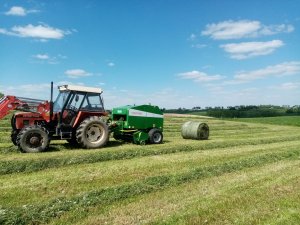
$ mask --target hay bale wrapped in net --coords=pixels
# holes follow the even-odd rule
[[[181,130],[181,134],[184,139],[189,139],[204,140],[208,139],[209,135],[209,128],[207,124],[205,123],[194,121],[188,121],[183,124]]]

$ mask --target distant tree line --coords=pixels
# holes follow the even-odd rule
[[[300,105],[290,106],[261,105],[258,106],[254,105],[250,105],[246,106],[242,105],[240,106],[230,106],[225,108],[223,107],[207,107],[202,109],[201,107],[194,107],[191,109],[182,108],[174,109],[161,109],[166,113],[192,114],[206,115],[208,116],[220,118],[241,118],[264,117],[284,116],[289,115],[300,115]]]

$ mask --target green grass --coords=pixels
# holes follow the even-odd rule
[[[198,112],[192,112],[187,114],[194,115],[203,116],[207,116],[207,112],[205,111],[202,111]]]
[[[253,123],[259,123],[268,124],[281,125],[296,126],[300,126],[300,116],[282,116],[278,117],[271,117],[253,118],[240,118],[232,119],[232,121],[248,122]]]
[[[96,207],[91,210],[88,217],[75,224],[136,224],[142,221],[146,224],[265,224],[258,220],[264,220],[266,224],[298,224],[299,218],[298,212],[300,208],[299,201],[294,201],[299,197],[300,191],[298,188],[299,182],[299,161],[282,162],[269,164],[258,168],[250,168],[245,170],[225,174],[207,179],[200,179],[189,183],[166,189],[162,191],[148,194],[142,197],[137,197],[106,208]],[[52,222],[56,225],[58,221],[69,221],[72,219],[75,223],[78,218],[73,214]],[[286,205],[285,201],[291,205]]]
[[[53,141],[49,152],[35,154],[21,154],[9,141],[9,119],[0,121],[0,125],[6,129],[0,129],[0,224],[168,224],[298,224],[300,205],[299,201],[300,193],[300,128],[296,126],[287,126],[219,120],[211,118],[180,116],[165,118],[164,144],[140,146],[132,144],[125,144],[112,140],[107,147],[94,150],[72,149],[63,141]],[[189,119],[208,123],[210,127],[210,138],[206,141],[185,140],[180,137],[180,126]]]

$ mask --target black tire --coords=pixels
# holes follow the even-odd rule
[[[71,139],[67,139],[67,141],[71,147],[79,147],[80,146],[78,142],[77,143],[76,134],[76,130],[72,132],[72,138]]]
[[[154,128],[150,130],[148,134],[149,136],[149,142],[152,144],[161,144],[163,140],[163,136],[162,132],[158,129],[156,128]]]
[[[15,130],[13,129],[11,133],[11,139],[12,143],[16,146],[18,145],[17,141],[17,137],[19,133],[19,130]]]
[[[18,134],[16,143],[18,144],[19,149],[23,152],[31,153],[42,152],[46,150],[48,148],[50,140],[47,132],[46,129],[40,126],[34,125],[36,126],[29,126],[22,129]]]
[[[84,148],[99,148],[105,145],[106,145],[107,142],[109,138],[109,134],[108,127],[101,119],[101,117],[94,116],[84,119],[79,126],[76,131],[76,138],[78,143]]]
[[[71,138],[73,139],[67,139],[67,143],[68,142],[70,146],[74,147],[78,147],[79,145],[79,143],[78,143],[76,138]]]

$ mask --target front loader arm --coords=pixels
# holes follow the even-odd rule
[[[5,96],[0,99],[0,119],[4,118],[10,111],[20,108],[24,109],[28,108],[28,104],[24,102],[23,102],[15,96]]]

